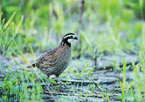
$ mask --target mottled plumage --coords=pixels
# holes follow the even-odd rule
[[[69,34],[64,35],[61,42],[59,46],[49,51],[45,54],[41,56],[41,57],[36,60],[36,63],[35,63],[28,67],[36,67],[40,69],[43,73],[47,75],[48,78],[48,80],[50,75],[55,75],[57,80],[59,81],[58,76],[59,78],[59,76],[67,67],[70,61],[71,57],[71,42],[69,42],[73,40],[78,38],[72,33],[67,33]]]

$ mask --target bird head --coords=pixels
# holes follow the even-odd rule
[[[77,40],[78,39],[75,35],[74,33],[67,33],[69,34],[65,34],[62,39],[62,45],[68,44],[72,44],[71,43],[73,40]]]

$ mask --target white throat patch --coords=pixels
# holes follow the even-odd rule
[[[75,39],[68,39],[67,41],[70,43]]]

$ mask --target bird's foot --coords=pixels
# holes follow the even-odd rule
[[[64,83],[57,78],[56,77],[56,81],[60,83],[60,85],[65,87],[69,89],[69,87]]]
[[[64,87],[69,88],[66,84],[59,80],[59,83],[64,86]]]

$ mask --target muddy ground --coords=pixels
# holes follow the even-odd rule
[[[72,60],[68,68],[61,74],[63,75],[67,70],[71,68],[70,72],[59,79],[63,82],[67,82],[68,89],[62,86],[58,87],[55,87],[59,85],[57,84],[51,84],[51,94],[53,95],[50,95],[49,91],[45,88],[46,82],[42,82],[41,85],[42,85],[44,90],[43,99],[44,102],[52,101],[59,101],[57,102],[64,101],[71,101],[69,102],[78,101],[90,102],[99,101],[103,101],[101,102],[107,101],[104,97],[109,96],[110,101],[114,102],[117,101],[122,101],[116,98],[120,95],[121,95],[121,90],[119,81],[122,80],[123,75],[121,72],[123,64],[123,59],[124,55],[128,68],[126,75],[126,80],[130,83],[133,79],[133,77],[131,65],[131,61],[134,61],[137,65],[138,61],[138,56],[136,55],[121,54],[123,55],[115,56],[103,56],[97,63],[97,69],[96,67],[92,73],[86,78],[87,72],[88,69],[92,69],[95,65],[93,60],[89,59],[84,59],[84,58]],[[15,64],[14,59],[16,59],[19,63],[23,64],[20,60],[20,58],[14,57],[7,59],[2,56],[0,56],[1,65],[0,74],[0,102],[3,102],[2,99],[1,95],[3,94],[2,89],[2,84],[9,66],[9,71],[13,72],[14,74],[16,71],[16,67],[19,71],[23,71],[23,69],[19,67],[19,66]],[[90,86],[92,85],[96,86],[94,92],[92,92]],[[82,74],[81,72],[83,69],[88,63],[88,66],[84,72]],[[33,62],[31,56],[27,58],[32,62]],[[37,68],[33,69],[35,70],[34,72],[38,70]],[[77,73],[78,70],[80,74],[80,75],[75,73]],[[55,76],[51,76],[52,80]],[[31,87],[32,86],[30,82],[29,87]]]

